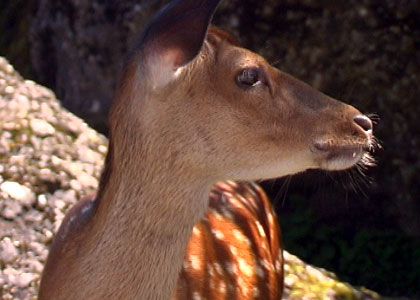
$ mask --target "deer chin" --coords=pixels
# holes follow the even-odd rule
[[[311,152],[313,152],[317,157],[319,164],[319,168],[324,170],[331,171],[337,171],[349,169],[358,163],[368,160],[369,155],[367,151],[369,148],[369,143],[363,144],[359,143],[351,144],[346,144],[342,145],[338,144],[333,144],[325,142],[315,142],[311,148]]]

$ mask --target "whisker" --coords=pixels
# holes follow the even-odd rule
[[[376,137],[373,137],[372,140],[372,148],[373,152],[375,150],[379,150],[383,149],[381,141]]]
[[[347,183],[346,185],[346,180],[344,176],[344,175],[348,175],[345,173],[348,171],[343,171],[345,172],[338,172],[338,182],[340,183],[343,188],[343,189],[345,192],[345,202],[347,209],[349,206],[349,191]],[[337,180],[334,179],[335,182],[337,182]]]
[[[353,176],[352,170],[350,170],[345,174],[347,174],[348,182],[353,191],[356,193],[358,192],[358,190],[355,183]]]
[[[375,113],[370,113],[365,115],[372,121],[374,125],[378,124],[380,120],[380,118],[379,114]]]
[[[352,169],[347,173],[348,175],[349,182],[352,187],[352,188],[356,194],[362,195],[365,199],[370,199],[364,189],[368,187],[368,183],[364,180],[366,180],[366,178],[362,170],[357,168]]]
[[[366,170],[371,167],[377,166],[376,165],[376,160],[371,154],[367,153],[361,158],[361,159],[359,163],[357,164],[361,169]]]
[[[293,176],[289,176],[285,177],[279,190],[273,200],[274,207],[275,205],[276,207],[279,202],[280,198],[282,198],[281,206],[285,206],[284,205],[288,191],[292,177]]]
[[[292,176],[288,176],[286,179],[287,185],[286,184],[286,189],[283,196],[282,202],[282,206],[284,206],[286,198],[289,188],[291,182]]]

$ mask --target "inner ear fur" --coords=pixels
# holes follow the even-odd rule
[[[156,15],[149,24],[143,34],[137,49],[140,51],[140,59],[142,63],[152,74],[147,74],[152,76],[154,81],[154,85],[159,85],[167,83],[170,79],[168,77],[174,76],[177,69],[191,62],[199,53],[205,40],[208,28],[215,10],[220,0],[176,0],[171,2]]]

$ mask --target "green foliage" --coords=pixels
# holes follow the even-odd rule
[[[378,230],[364,230],[354,233],[349,232],[342,226],[329,227],[321,223],[308,208],[296,209],[297,212],[286,216],[280,216],[280,221],[283,231],[283,236],[285,248],[310,263],[322,267],[337,273],[340,279],[355,285],[365,286],[386,295],[419,296],[420,278],[420,241],[414,241],[396,231]]]

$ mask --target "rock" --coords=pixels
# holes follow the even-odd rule
[[[55,129],[54,128],[51,124],[46,121],[39,119],[32,119],[31,121],[30,119],[30,124],[31,128],[35,134],[41,137],[43,137],[54,134],[55,133]]]
[[[26,222],[38,223],[41,222],[44,216],[42,213],[36,210],[30,210],[29,212],[25,213],[24,217],[23,215],[23,220]]]
[[[78,157],[78,159],[82,162],[90,163],[94,163],[96,162],[103,157],[103,153],[99,153],[86,147],[82,147],[77,149]]]
[[[6,281],[5,276],[4,276],[2,271],[0,269],[0,286],[4,286],[4,285]]]
[[[30,206],[34,204],[35,200],[36,200],[35,195],[30,189],[16,182],[6,181],[0,185],[0,190],[6,193],[12,198],[16,200],[19,200],[22,204],[26,206]]]
[[[10,284],[12,284],[21,289],[29,287],[29,286],[33,280],[34,281],[38,276],[32,273],[20,273],[19,271],[15,271],[7,277]]]
[[[26,261],[26,265],[27,265],[29,270],[33,273],[36,274],[40,274],[42,272],[43,268],[44,267],[42,263],[35,259],[30,260]]]
[[[43,258],[43,260],[45,260],[47,256],[48,252],[47,247],[44,245],[38,242],[32,242],[29,244],[29,248],[38,256]]]
[[[22,213],[22,205],[16,201],[8,199],[7,199],[3,201],[3,207],[1,211],[1,216],[5,218],[6,219],[11,220],[15,218]]]
[[[379,295],[372,291],[356,289],[349,284],[338,281],[334,274],[323,269],[314,267],[307,264],[297,257],[286,251],[283,252],[285,264],[284,272],[285,278],[285,282],[283,299],[295,300],[308,299],[314,300],[321,299],[364,299],[368,300],[379,299]]]
[[[46,168],[43,168],[39,170],[40,179],[47,181],[51,181],[53,179],[52,172],[51,170]]]
[[[105,138],[89,128],[84,122],[61,108],[57,100],[49,90],[30,81],[23,80],[4,59],[0,57],[0,265],[0,294],[2,299],[24,300],[36,298],[40,275],[48,253],[48,247],[65,214],[66,210],[79,199],[95,190],[107,147],[107,142]],[[83,162],[79,160],[79,147],[87,152]],[[71,189],[70,180],[79,186],[77,191]],[[78,178],[87,181],[82,185]],[[97,149],[106,150],[102,152]]]
[[[47,204],[47,199],[45,195],[44,194],[40,194],[42,195],[39,195],[37,199],[38,201],[38,206],[41,208],[45,208]]]
[[[0,241],[0,262],[3,264],[7,264],[15,261],[18,257],[19,253],[17,249],[14,245],[10,238],[7,238],[7,237]]]
[[[82,190],[82,184],[78,181],[74,179],[73,178],[70,182],[70,186],[73,190],[78,191]]]
[[[77,181],[81,183],[84,188],[97,188],[98,184],[98,180],[94,177],[84,172],[81,172],[77,177]]]
[[[42,83],[56,88],[61,92],[57,95],[62,99],[63,105],[73,111],[77,111],[98,128],[106,130],[106,115],[120,69],[123,58],[126,54],[126,50],[134,44],[138,30],[149,18],[152,12],[167,1],[161,0],[134,0],[102,2],[98,1],[86,1],[70,0],[66,3],[41,0],[37,6],[36,14],[31,21],[30,29],[31,53],[38,79]],[[83,67],[77,63],[83,61]],[[76,15],[70,16],[72,10]],[[58,18],[56,10],[60,11]],[[53,68],[59,64],[60,68]],[[103,38],[105,32],[107,39]],[[76,31],[70,28],[78,28]],[[120,26],[115,26],[117,22]]]

